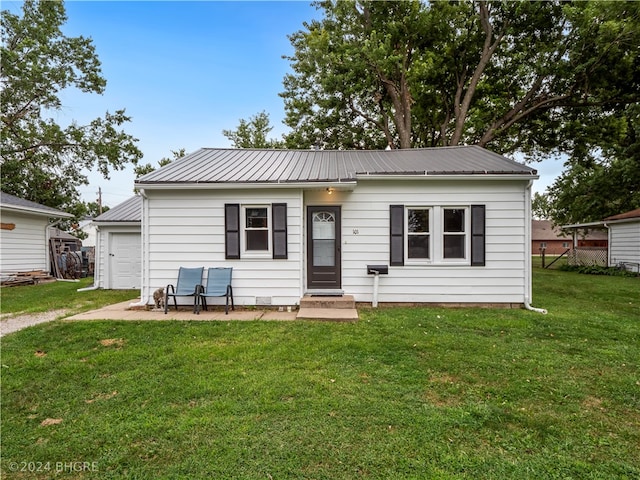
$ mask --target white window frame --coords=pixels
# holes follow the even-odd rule
[[[471,209],[469,204],[463,205],[406,205],[404,213],[404,245],[405,265],[471,265]],[[408,221],[409,217],[409,210],[421,210],[419,209],[429,210],[429,249],[430,258],[424,259],[409,258],[409,225]],[[444,258],[444,213],[445,209],[451,209],[464,210],[464,224],[465,232],[455,233],[459,235],[464,235],[465,239],[464,244],[464,258]]]
[[[433,207],[429,206],[405,206],[404,213],[404,242],[405,264],[430,264],[433,262],[434,252],[434,216]],[[409,210],[427,210],[429,213],[429,230],[427,233],[429,236],[429,258],[413,258],[409,257],[409,240],[412,235],[423,235],[425,232],[417,233],[409,233]]]
[[[440,262],[449,264],[454,263],[470,264],[470,250],[471,246],[470,235],[471,226],[470,211],[470,206],[465,206],[456,205],[452,206],[444,206],[440,207],[440,219],[439,238],[442,244],[439,246]],[[464,256],[460,258],[444,258],[444,236],[449,235],[464,236]],[[444,232],[444,214],[445,210],[464,210],[464,232]]]
[[[248,204],[246,205],[241,205],[240,234],[241,258],[272,258],[272,229],[271,204]],[[247,250],[246,233],[252,230],[267,230],[267,250]],[[267,213],[267,228],[247,228],[247,210],[256,208],[265,209]]]

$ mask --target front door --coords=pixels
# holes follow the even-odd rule
[[[341,288],[341,240],[340,236],[341,228],[340,215],[341,211],[339,206],[308,206],[307,211],[307,288],[313,290],[333,290]]]

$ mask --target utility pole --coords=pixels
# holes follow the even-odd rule
[[[101,187],[99,187],[98,192],[98,202],[99,214],[102,214],[102,196]]]

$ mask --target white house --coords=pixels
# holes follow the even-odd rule
[[[142,254],[141,231],[142,197],[134,196],[95,218],[93,222],[96,232],[94,286],[106,289],[139,289],[141,285],[141,258]]]
[[[532,182],[539,177],[535,170],[477,146],[423,149],[376,151],[311,151],[230,149],[201,149],[138,179],[136,185],[142,199],[142,299],[150,304],[153,290],[175,282],[179,267],[233,266],[233,288],[236,305],[297,305],[306,294],[352,294],[357,302],[373,302],[374,275],[369,272],[369,264],[388,272],[379,276],[378,302],[523,306],[531,301],[530,195]]]
[[[634,210],[605,218],[603,222],[608,228],[609,232],[609,266],[615,266],[622,263],[627,264],[633,271],[638,272],[640,269],[640,209]]]
[[[0,214],[1,218],[0,241],[0,271],[3,275],[20,272],[39,270],[50,272],[49,232],[49,226],[55,225],[56,220],[74,217],[71,214],[5,193],[0,191]]]

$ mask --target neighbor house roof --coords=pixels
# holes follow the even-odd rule
[[[640,208],[633,210],[624,213],[611,216],[604,219],[605,222],[616,221],[638,219],[640,219]]]
[[[49,217],[57,217],[72,218],[73,215],[54,208],[39,204],[4,192],[0,192],[0,207],[4,209],[29,213]]]
[[[142,203],[142,197],[136,195],[100,215],[94,219],[94,223],[112,223],[141,222],[142,212],[141,213]]]
[[[202,148],[138,179],[135,183],[141,186],[168,183],[299,183],[322,182],[354,182],[361,177],[390,175],[403,176],[484,175],[519,175],[537,177],[536,170],[477,146],[374,151],[284,150],[228,149]]]
[[[541,241],[564,240],[571,238],[570,234],[562,231],[559,226],[554,226],[550,220],[532,220],[531,225],[531,237],[533,241]]]

